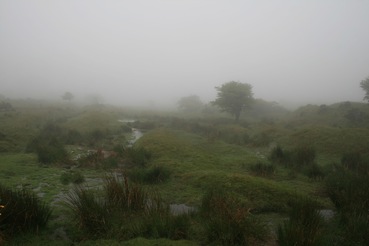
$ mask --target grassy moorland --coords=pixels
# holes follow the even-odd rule
[[[344,102],[332,105],[308,105],[291,112],[264,102],[259,104],[236,123],[221,113],[211,112],[184,115],[176,112],[146,112],[101,105],[85,107],[29,100],[10,101],[15,111],[0,111],[0,206],[0,245],[248,245],[366,245],[368,238],[369,152],[369,106],[364,104]],[[132,128],[139,129],[145,134],[131,146]],[[175,210],[175,206],[188,208],[183,212]],[[122,119],[134,119],[134,122],[121,122]]]

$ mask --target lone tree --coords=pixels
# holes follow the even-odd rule
[[[74,95],[70,92],[65,92],[63,96],[62,95],[62,99],[70,102],[72,99],[73,101]]]
[[[363,99],[363,100],[367,100],[369,103],[369,75],[367,78],[361,81],[360,86],[365,92],[366,94]]]
[[[227,112],[234,116],[236,121],[238,121],[242,110],[249,106],[252,103],[253,99],[252,87],[250,84],[231,81],[221,85],[220,87],[215,87],[218,92],[216,100],[212,102],[212,104],[218,106],[222,111]]]
[[[201,101],[198,95],[192,95],[191,96],[183,97],[178,101],[178,107],[181,111],[189,113],[192,112],[198,112],[202,109],[204,105]]]

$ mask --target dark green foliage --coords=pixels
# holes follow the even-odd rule
[[[262,162],[259,161],[251,166],[250,169],[253,173],[259,176],[267,177],[268,176],[272,176],[275,172],[275,167],[274,165],[270,163],[266,163]]]
[[[49,164],[61,162],[67,162],[69,158],[68,154],[66,150],[62,144],[55,139],[54,139],[46,143],[41,143],[37,146],[36,151],[38,157],[38,161],[43,164]]]
[[[272,149],[270,156],[270,160],[275,163],[279,163],[283,162],[285,157],[284,153],[282,149],[278,144],[277,146]]]
[[[369,161],[367,157],[358,152],[354,151],[355,152],[348,152],[343,154],[341,158],[341,163],[343,167],[351,171],[355,172],[359,174],[369,174]]]
[[[108,204],[109,208],[113,208],[124,211],[144,211],[146,207],[146,204],[148,200],[148,194],[141,186],[129,184],[127,178],[124,178],[122,181],[117,178],[113,176],[108,176],[105,180],[104,192],[105,192],[107,204]]]
[[[75,220],[79,228],[86,232],[89,236],[94,237],[99,237],[103,235],[107,232],[109,228],[108,219],[109,212],[107,208],[106,202],[100,197],[96,195],[93,191],[80,187],[75,187],[73,192],[69,193],[67,199],[67,205],[73,212]]]
[[[156,238],[184,239],[188,237],[191,225],[191,217],[188,215],[175,216],[170,213],[169,207],[161,199],[158,195],[150,194],[142,186],[130,184],[126,178],[119,178],[115,176],[106,177],[103,192],[79,187],[75,188],[74,192],[69,194],[67,204],[72,210],[78,226],[90,237],[94,238],[115,238],[121,240],[126,240],[137,237]]]
[[[363,99],[363,100],[367,100],[369,103],[369,76],[367,77],[360,82],[360,87],[364,90],[365,94],[365,95]]]
[[[317,180],[323,179],[325,176],[326,175],[321,166],[320,167],[317,163],[313,162],[312,164],[305,168],[307,169],[305,170],[306,174],[310,179]]]
[[[217,93],[217,98],[211,103],[214,105],[219,107],[222,111],[229,113],[234,116],[236,121],[238,121],[241,113],[246,107],[249,107],[253,100],[252,86],[250,84],[231,81],[221,85],[220,87],[216,87]]]
[[[326,184],[326,189],[329,197],[337,209],[343,236],[345,241],[350,242],[362,243],[369,242],[369,177],[366,173],[358,173],[347,170],[338,167],[336,171],[327,177]]]
[[[160,166],[154,166],[156,167],[144,168],[138,168],[134,169],[129,172],[129,177],[132,181],[137,182],[139,182],[149,184],[161,183],[167,181],[170,177],[170,170],[164,167]]]
[[[222,245],[249,245],[250,242],[255,241],[261,241],[265,240],[267,233],[266,227],[253,216],[250,212],[250,208],[246,207],[241,201],[234,196],[219,189],[212,189],[204,195],[201,207],[201,214],[203,218],[208,243],[218,243]]]
[[[0,112],[12,111],[16,111],[15,110],[12,105],[8,102],[3,101],[1,102],[0,103]]]
[[[322,245],[323,227],[323,220],[320,214],[319,215],[318,207],[316,203],[306,198],[301,198],[291,202],[291,209],[289,213],[289,220],[284,222],[278,229],[278,244],[281,246],[292,246],[299,245],[303,246]]]
[[[55,124],[49,123],[42,129],[38,136],[32,139],[28,144],[26,148],[26,152],[34,152],[37,154],[39,162],[43,164],[50,164],[60,162],[64,162],[68,161],[68,153],[64,147],[65,137],[64,132],[62,128]]]
[[[84,140],[84,139],[82,135],[79,131],[75,130],[71,129],[73,130],[68,130],[65,135],[64,140],[65,138],[65,144],[79,144],[83,142]]]
[[[30,191],[24,189],[20,190],[11,190],[1,185],[0,186],[0,205],[3,205],[4,207],[0,209],[0,231],[6,239],[14,236],[19,233],[30,232],[36,233],[46,226],[51,214],[51,210],[49,206],[42,202]],[[2,237],[0,234],[0,241]]]
[[[70,183],[79,184],[83,183],[85,180],[85,179],[82,173],[78,171],[69,171],[62,173],[60,179],[62,184],[66,185]]]
[[[252,137],[250,141],[251,142],[253,146],[257,147],[261,147],[266,146],[271,142],[271,136],[267,133],[269,132],[260,132]]]
[[[353,109],[349,109],[344,116],[344,117],[352,123],[359,123],[364,121],[367,117],[367,115],[363,112],[360,110],[356,108],[351,108]]]
[[[186,239],[190,237],[191,219],[191,215],[185,214],[174,216],[167,212],[162,212],[160,213],[156,212],[154,213],[150,213],[142,220],[141,220],[136,224],[132,228],[136,235],[147,238],[168,238],[174,240]]]
[[[127,163],[128,164],[135,165],[133,166],[145,167],[151,159],[152,155],[149,151],[142,147],[126,147],[123,152],[123,156]]]
[[[302,166],[306,166],[314,163],[316,157],[316,153],[314,148],[310,146],[304,145],[306,146],[299,146],[292,151],[291,155],[295,166],[299,167]]]
[[[289,151],[284,150],[279,146],[274,147],[271,152],[270,157],[269,157],[272,163],[282,164],[287,167],[292,167],[298,170],[304,167],[308,167],[314,165],[316,157],[316,154],[315,149],[310,146],[305,145],[303,146],[299,146]]]

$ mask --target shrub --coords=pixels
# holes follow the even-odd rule
[[[49,219],[51,214],[51,210],[49,206],[42,202],[30,191],[24,189],[15,191],[8,189],[1,185],[0,186],[0,203],[4,206],[1,210],[0,219],[0,229],[3,236],[0,237],[11,237],[19,233],[26,232],[39,232],[39,230],[45,227]]]
[[[275,172],[275,166],[272,164],[268,163],[264,163],[259,161],[251,166],[250,169],[253,173],[259,176],[261,176],[265,177],[273,175]]]
[[[278,226],[278,244],[281,246],[292,246],[299,245],[303,246],[322,245],[323,227],[323,220],[318,210],[317,204],[313,201],[309,200],[306,198],[301,198],[291,202],[291,209],[289,213],[289,220],[282,225]]]
[[[67,152],[63,145],[56,139],[51,139],[50,141],[46,142],[39,143],[36,147],[36,152],[38,157],[38,161],[43,164],[49,164],[68,161],[69,157]]]
[[[223,245],[247,245],[252,241],[264,241],[267,234],[267,231],[265,225],[259,222],[250,212],[250,208],[244,206],[239,199],[219,189],[214,189],[209,191],[204,195],[201,207],[201,212],[205,225],[205,230],[207,237],[208,243],[218,242]]]

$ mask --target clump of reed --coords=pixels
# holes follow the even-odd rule
[[[250,168],[251,172],[258,176],[267,177],[269,177],[275,174],[275,165],[274,165],[271,163],[267,163],[259,161],[258,162],[250,166]]]
[[[34,193],[26,189],[18,190],[11,190],[0,184],[0,203],[1,207],[0,212],[0,226],[1,234],[0,238],[10,238],[20,233],[28,232],[37,233],[46,226],[52,212],[49,206],[39,200]]]
[[[67,204],[71,209],[76,219],[77,224],[89,237],[110,238],[115,238],[121,240],[126,240],[137,237],[156,238],[166,237],[172,239],[182,239],[188,237],[191,224],[190,217],[186,215],[176,216],[171,214],[169,208],[156,193],[150,193],[140,185],[136,184],[131,184],[126,177],[122,178],[112,175],[106,177],[103,190],[91,190],[81,187],[76,187],[74,191],[69,194]]]
[[[170,178],[170,171],[168,168],[161,166],[153,166],[155,167],[145,168],[137,168],[130,171],[128,175],[132,181],[142,183],[151,184],[162,183],[166,181]]]
[[[252,242],[256,241],[261,242],[266,239],[268,233],[265,225],[256,219],[250,212],[250,208],[244,205],[237,197],[225,192],[219,188],[209,190],[204,196],[203,198],[200,212],[202,217],[206,235],[207,243],[217,243],[223,245],[248,245]]]
[[[63,172],[60,177],[60,180],[62,184],[67,185],[71,183],[76,184],[80,184],[84,182],[85,180],[85,178],[81,172],[77,171],[65,171],[67,172]]]
[[[300,245],[305,246],[322,245],[322,239],[324,226],[323,225],[323,219],[318,211],[318,207],[317,203],[306,198],[298,198],[290,203],[291,207],[289,214],[289,219],[278,227],[278,244],[281,246],[291,246]]]
[[[344,162],[340,165],[336,165],[336,169],[328,176],[325,183],[326,191],[330,199],[337,209],[337,215],[340,227],[339,227],[344,241],[349,242],[354,242],[358,245],[369,241],[369,177],[367,173],[358,171],[357,167],[348,169]]]

